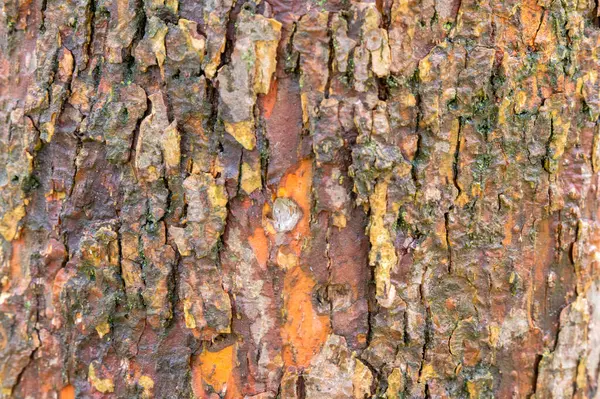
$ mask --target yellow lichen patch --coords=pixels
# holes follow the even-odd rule
[[[93,387],[98,391],[102,393],[108,393],[114,391],[114,385],[112,379],[108,378],[101,379],[96,376],[96,371],[93,363],[90,363],[88,373],[88,377]]]
[[[494,324],[489,327],[489,342],[491,347],[496,347],[497,344],[499,340],[501,329],[497,324]]]
[[[0,233],[6,241],[11,241],[17,236],[18,230],[18,224],[21,219],[25,216],[25,207],[22,205],[20,205],[15,208],[5,213],[0,222]]]
[[[180,18],[178,22],[178,26],[186,39],[187,44],[189,48],[198,54],[200,61],[202,61],[204,57],[205,47],[205,38],[197,33],[197,23],[186,19]]]
[[[226,132],[232,136],[247,150],[253,150],[256,145],[256,139],[254,131],[254,120],[248,120],[246,121],[232,123],[225,121],[224,124]]]
[[[390,72],[391,60],[391,53],[389,45],[388,33],[385,29],[381,28],[372,31],[378,38],[376,39],[378,43],[375,49],[369,48],[371,55],[372,69],[376,76],[381,77],[388,76]]]
[[[190,312],[191,306],[192,308],[192,303],[190,299],[187,298],[183,300],[184,318],[186,327],[190,329],[192,329],[196,328],[196,322],[194,317]]]
[[[457,198],[455,201],[455,204],[462,208],[463,207],[470,202],[470,197],[468,196],[466,191],[463,191]]]
[[[209,198],[211,205],[214,209],[215,214],[222,218],[224,220],[227,215],[227,210],[226,208],[228,200],[227,194],[224,186],[218,185],[212,178],[207,176],[209,183],[207,190]]]
[[[347,224],[347,220],[345,215],[341,212],[335,212],[333,215],[333,225],[341,229],[345,228]]]
[[[110,332],[110,325],[108,322],[105,322],[101,323],[95,328],[100,338],[104,338],[102,337]]]
[[[418,66],[419,66],[418,72],[420,80],[425,83],[430,81],[435,77],[430,75],[431,69],[431,63],[429,59],[429,55],[421,60],[420,61]]]
[[[58,201],[62,200],[66,197],[66,193],[63,191],[55,191],[53,188],[51,191],[45,194],[45,197],[47,201]]]
[[[269,243],[263,228],[256,228],[253,234],[248,237],[248,241],[252,249],[257,261],[261,267],[266,268],[267,263],[269,256]]]
[[[388,399],[396,398],[399,397],[400,393],[404,391],[404,385],[403,376],[399,368],[394,368],[389,376],[387,380],[388,386],[385,394]]]
[[[303,122],[306,126],[309,120],[308,103],[309,104],[308,98],[308,94],[306,92],[302,92],[300,98],[301,96],[301,106],[302,112]]]
[[[74,59],[72,54],[65,46],[61,50],[61,55],[59,60],[58,71],[58,79],[63,82],[67,82],[71,78],[73,71],[74,63]]]
[[[577,368],[576,379],[576,383],[578,390],[584,390],[587,386],[587,374],[586,363],[585,358],[579,361]]]
[[[204,397],[206,391],[205,386],[211,387],[214,392],[222,394],[226,392],[225,398],[235,398],[240,397],[238,388],[235,383],[234,369],[236,365],[236,349],[235,345],[230,345],[218,351],[211,352],[204,348],[201,353],[194,361],[192,367],[192,383],[194,395],[199,398]]]
[[[476,388],[477,388],[474,382],[472,381],[467,381],[466,385],[469,396],[469,398],[478,398],[478,392]]]
[[[138,385],[140,385],[143,389],[142,397],[147,398],[153,397],[152,393],[154,386],[154,382],[149,376],[143,375],[138,379]]]
[[[161,69],[166,57],[165,38],[168,32],[168,28],[166,26],[162,26],[158,29],[157,29],[155,34],[151,40],[151,47],[154,52],[158,64]]]
[[[204,60],[205,64],[204,69],[205,74],[208,79],[213,79],[215,75],[221,59],[221,55],[225,48],[225,39],[223,36],[222,40],[209,38],[207,45],[207,54],[208,58]],[[220,12],[208,12],[204,14],[205,24],[205,29],[212,31],[218,31],[223,24],[223,21],[220,16]]]
[[[352,378],[353,388],[353,392],[354,398],[358,399],[362,399],[370,396],[371,392],[371,386],[373,382],[373,377],[372,373],[368,367],[364,365],[358,358],[355,362],[355,366],[354,373]]]
[[[565,121],[559,116],[553,116],[552,120],[553,122],[553,133],[551,137],[550,142],[548,146],[549,155],[551,160],[557,160],[563,155],[568,136],[568,134],[570,127],[570,121]],[[546,165],[547,169],[551,171],[550,165]]]
[[[442,162],[440,162],[439,168],[441,176],[445,177],[447,184],[453,184],[454,174],[454,169],[455,155],[457,147],[460,146],[459,135],[460,123],[458,117],[452,121],[449,140],[450,145],[449,150],[441,153],[442,158]]]
[[[278,266],[284,269],[291,269],[298,266],[298,258],[295,253],[290,252],[287,247],[282,247],[277,251],[276,262]]]
[[[327,315],[319,315],[313,307],[312,294],[315,282],[301,267],[297,267],[287,272],[284,281],[283,295],[284,301],[285,322],[281,333],[284,345],[284,363],[288,366],[307,367],[314,356],[319,353],[330,332],[329,319]]]
[[[593,137],[592,148],[592,154],[591,158],[593,171],[596,172],[600,169],[600,125],[597,125],[596,130],[596,135],[595,133]]]
[[[419,383],[423,384],[427,381],[435,377],[436,375],[433,365],[431,363],[428,363],[424,364],[421,371]]]
[[[162,8],[166,6],[166,7],[170,8],[173,13],[177,13],[178,5],[178,0],[149,0],[148,4],[146,5],[153,9],[158,9]]]
[[[371,67],[376,76],[381,77],[389,75],[391,63],[391,52],[389,44],[388,31],[380,27],[382,20],[381,14],[373,2],[367,6],[365,14],[364,21],[362,28],[363,44],[370,53],[371,57]]]
[[[387,209],[387,188],[388,186],[386,182],[378,182],[374,191],[370,196],[369,201],[371,209],[371,217],[370,221],[369,234],[371,245],[371,250],[369,254],[369,261],[371,266],[375,266],[375,272],[376,294],[378,301],[381,305],[389,306],[395,295],[395,290],[390,281],[390,273],[398,261],[391,236],[389,231],[384,224],[384,219]]]
[[[514,110],[516,114],[523,112],[523,111],[526,107],[527,97],[527,92],[522,90],[515,95]]]
[[[257,41],[255,46],[256,52],[254,91],[258,94],[267,94],[269,91],[271,78],[275,71],[276,67],[276,56],[282,24],[274,19],[268,19],[266,20],[270,25],[273,32],[274,32],[277,39],[266,41]]]
[[[511,102],[508,98],[504,98],[500,104],[500,105],[498,109],[498,123],[499,125],[503,125],[507,122],[506,121],[510,116],[510,106]]]
[[[482,195],[482,191],[481,184],[478,182],[474,182],[471,187],[471,196],[472,198],[476,197],[480,197]]]
[[[177,14],[178,12],[179,1],[177,0],[165,0],[165,6],[170,9],[173,13]]]
[[[177,128],[177,122],[175,121],[168,126],[163,135],[163,139],[162,143],[164,160],[167,170],[168,171],[177,172],[179,167],[181,157],[180,144],[180,135]]]
[[[47,142],[51,141],[55,131],[56,119],[56,113],[53,113],[51,116],[49,121],[41,124],[41,128],[40,129],[42,133],[42,137],[43,141]]]
[[[247,163],[243,161],[241,171],[241,187],[244,192],[248,195],[262,187],[261,171],[258,167],[254,167]]]

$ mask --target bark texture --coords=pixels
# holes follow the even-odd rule
[[[422,398],[597,398],[600,352],[600,79],[600,31],[595,0],[382,0],[375,3],[329,0],[0,0],[0,396],[6,398],[245,398],[263,399]]]

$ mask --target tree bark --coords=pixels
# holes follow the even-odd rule
[[[597,0],[382,0],[375,3],[343,0],[254,1],[212,0],[0,0],[0,395],[4,398],[426,398],[600,398],[600,199],[600,32]]]

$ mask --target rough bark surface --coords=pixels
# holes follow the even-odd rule
[[[600,396],[600,200],[600,33],[597,2],[589,0],[382,0],[375,3],[331,0],[265,0],[0,0],[0,397],[10,398],[309,398],[590,398]]]

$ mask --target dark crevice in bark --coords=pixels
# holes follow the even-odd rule
[[[46,12],[47,4],[48,0],[41,0],[41,11],[40,9],[41,15],[41,20],[39,28],[40,32],[40,33],[44,34],[46,30],[45,24],[46,14],[45,16]]]
[[[449,212],[444,213],[445,227],[445,235],[446,245],[448,253],[448,273],[452,275],[453,269],[453,259],[452,248],[450,239],[449,224]],[[450,206],[450,210],[454,209]]]
[[[300,57],[295,52],[293,44],[294,37],[297,31],[299,19],[298,22],[294,22],[292,26],[292,30],[290,34],[289,40],[286,44],[284,54],[287,56],[284,63],[285,67],[284,69],[286,73],[291,74],[297,74],[299,71],[299,61]]]
[[[427,360],[427,351],[432,342],[433,338],[433,324],[430,306],[425,304],[426,314],[424,334],[424,342],[422,348],[421,357],[421,361],[418,376],[418,382],[422,382],[423,372],[424,367]]]
[[[376,78],[376,82],[378,90],[378,96],[379,100],[383,101],[387,101],[390,96],[389,89],[389,87],[387,83],[387,78]]]
[[[84,65],[78,65],[78,69],[82,71],[86,69],[89,63],[92,58],[92,53],[93,49],[92,46],[94,38],[95,32],[96,7],[95,0],[89,0],[86,9],[86,16],[88,27],[88,34],[86,40],[83,45],[82,53],[86,53],[87,57],[86,61]]]
[[[269,141],[265,133],[266,128],[261,114],[257,119],[258,122],[256,130],[257,140],[257,146],[260,156],[261,180],[261,186],[263,190],[267,188],[268,182],[269,155]]]
[[[462,192],[462,190],[458,182],[459,170],[460,151],[462,136],[463,118],[459,116],[459,124],[455,148],[454,157],[452,168],[453,174],[453,185],[457,190],[457,194],[454,200],[458,199]]]
[[[553,140],[555,135],[554,122],[554,118],[550,118],[550,133],[547,141],[545,145],[546,150],[546,154],[542,159],[543,167],[550,176],[553,172],[552,165],[552,159],[553,155],[551,147],[551,144]]]
[[[237,179],[236,196],[240,195],[242,191],[241,187],[242,185],[242,181],[243,175],[242,177],[243,164],[244,154],[245,150],[243,149],[240,151],[240,155],[238,163],[238,174]]]
[[[310,399],[306,397],[306,391],[305,382],[303,374],[299,374],[296,383],[296,394],[298,399]]]
[[[218,75],[218,71],[224,66],[231,63],[231,56],[235,47],[237,18],[239,13],[243,7],[250,8],[254,12],[252,5],[253,4],[244,0],[239,2],[235,2],[232,8],[228,12],[223,23],[227,25],[225,40],[225,46],[220,56],[220,61],[218,67],[216,68],[215,81]]]
[[[407,347],[410,343],[410,337],[408,331],[409,322],[408,311],[408,306],[407,306],[403,313],[403,344]]]
[[[219,98],[218,89],[210,80],[206,80],[206,100],[210,107],[208,110],[208,119],[206,123],[207,130],[214,133],[211,137],[211,143],[210,141],[211,150],[216,153],[223,151],[219,134],[222,133],[222,129],[219,125]]]
[[[532,394],[535,395],[537,387],[538,377],[539,377],[540,365],[544,355],[538,354],[535,359],[534,365],[533,368],[532,389]]]
[[[415,109],[416,107],[417,113],[415,120],[415,126],[414,133],[417,137],[417,142],[416,149],[412,163],[411,172],[411,177],[415,186],[416,192],[420,191],[421,183],[419,177],[419,173],[418,169],[420,160],[423,152],[423,138],[421,130],[419,126],[422,118],[422,112],[421,96],[419,90],[418,68],[414,75],[414,85],[411,89],[414,94],[416,102]]]
[[[535,49],[537,36],[542,26],[544,19],[544,18],[546,15],[546,11],[544,7],[542,7],[543,9],[542,15],[540,17],[540,21],[537,28],[535,33],[532,39],[532,41],[531,43],[534,47]]]
[[[330,12],[328,16],[327,28],[329,39],[329,46],[327,66],[328,70],[328,74],[324,90],[324,97],[325,99],[329,98],[331,90],[331,84],[334,74],[333,67],[335,56],[335,38],[333,32],[331,28],[333,16]]]
[[[418,375],[418,381],[421,382],[422,378],[423,369],[425,365],[427,356],[427,348],[431,345],[433,338],[433,323],[431,310],[428,302],[425,295],[424,288],[425,283],[427,276],[428,269],[426,266],[421,279],[421,283],[419,287],[419,292],[421,300],[422,305],[425,310],[425,323],[423,337],[423,343],[421,357],[421,362]]]
[[[155,11],[155,15],[160,19],[167,24],[177,25],[179,21],[179,16],[174,13],[173,11],[168,8],[164,7],[163,7],[161,8],[160,8]]]

